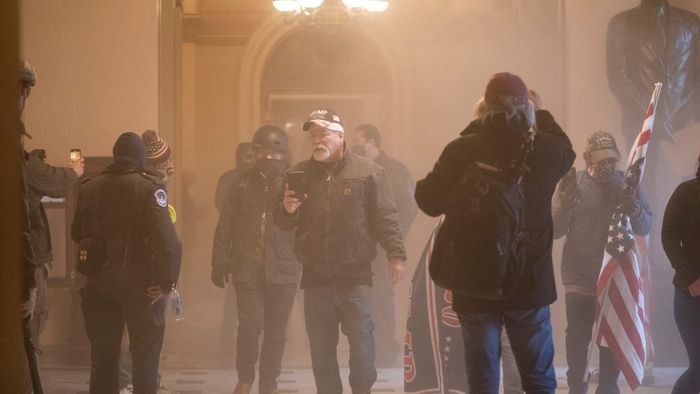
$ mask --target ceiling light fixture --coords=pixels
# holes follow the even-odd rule
[[[348,14],[365,13],[375,13],[384,12],[389,6],[389,0],[325,0],[326,5],[324,7],[324,0],[273,0],[272,3],[275,9],[280,12],[299,15],[300,14],[311,16],[324,8],[336,11],[343,11]]]

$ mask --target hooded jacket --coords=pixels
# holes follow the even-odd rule
[[[558,181],[570,168],[576,156],[568,138],[549,112],[541,110],[536,112],[537,130],[532,150],[527,161],[530,172],[525,175],[523,185],[526,208],[526,230],[530,240],[527,249],[527,259],[522,280],[513,297],[498,301],[487,300],[454,294],[453,308],[461,313],[530,309],[541,307],[553,303],[556,299],[556,289],[552,261],[552,251],[553,235],[551,209],[552,196]],[[490,159],[505,160],[518,156],[522,135],[529,130],[525,122],[507,122],[504,114],[498,114],[486,121],[475,120],[461,133],[461,137],[451,142],[446,146],[431,172],[422,180],[418,181],[416,188],[416,198],[419,208],[432,217],[445,214],[450,193],[469,164]]]

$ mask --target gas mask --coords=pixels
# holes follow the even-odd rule
[[[267,158],[258,158],[255,165],[263,174],[268,175],[278,175],[282,173],[286,167],[286,161]]]

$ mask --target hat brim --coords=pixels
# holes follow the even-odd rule
[[[344,128],[340,123],[327,121],[322,119],[314,119],[304,123],[302,128],[305,132],[309,130],[315,126],[324,128],[328,130],[337,132],[344,133]]]
[[[598,149],[600,150],[591,151],[590,156],[593,162],[597,162],[609,158],[613,158],[619,161],[620,159],[620,154],[617,150],[613,149]]]

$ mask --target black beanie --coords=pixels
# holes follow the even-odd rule
[[[119,136],[114,145],[113,150],[113,157],[116,164],[123,164],[144,168],[145,164],[146,150],[142,139],[138,134],[131,132],[125,132]]]

